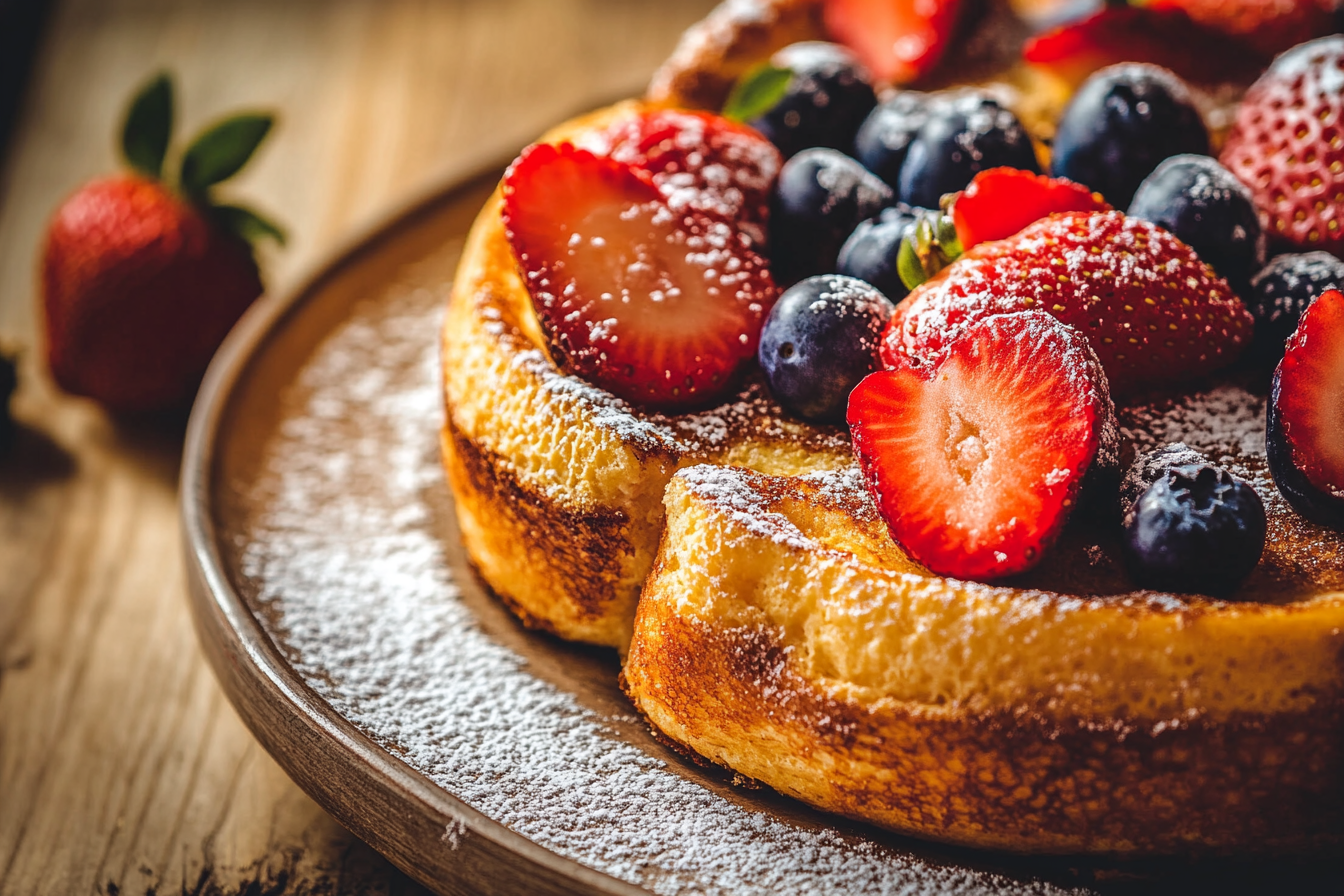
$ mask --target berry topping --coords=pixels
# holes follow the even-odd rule
[[[1295,0],[1291,2],[1267,2],[1263,0],[1131,0],[1155,11],[1180,10],[1198,25],[1239,40],[1267,57],[1314,37],[1335,31],[1332,15],[1337,5],[1333,0]]]
[[[790,45],[776,52],[769,64],[793,73],[781,98],[769,111],[749,122],[776,145],[786,158],[810,147],[826,147],[849,152],[859,127],[877,103],[868,72],[848,49],[837,44],[809,41]]]
[[[1101,193],[1107,201],[1122,209],[1129,204],[1138,186],[1165,158],[1182,153],[1208,154],[1209,148],[1208,132],[1185,84],[1171,72],[1153,65],[1125,64],[1105,68],[1091,76],[1075,94],[1061,117],[1053,146],[1052,174],[1079,182]]]
[[[915,291],[899,306],[883,339],[882,356],[886,365],[935,364],[961,329],[986,316],[1034,309],[1046,311],[1085,334],[1106,370],[1113,391],[1118,395],[1211,372],[1235,359],[1252,334],[1250,313],[1224,282],[1181,241],[1150,223],[1110,211],[1060,214],[1038,221],[1008,239],[978,245]]]
[[[758,245],[763,245],[770,193],[782,162],[778,149],[753,129],[712,113],[666,109],[643,109],[620,118],[604,130],[592,133],[579,143],[580,147],[647,171],[673,210],[692,209],[744,224]]]
[[[928,105],[935,95],[911,91],[900,91],[874,109],[865,120],[855,137],[855,157],[867,168],[881,178],[895,189],[899,183],[900,170],[905,160],[910,143],[928,119]]]
[[[1088,17],[1062,25],[1029,39],[1024,47],[1023,58],[1032,68],[1053,74],[1067,85],[1078,85],[1099,69],[1124,62],[1150,63],[1168,69],[1189,80],[1207,84],[1241,81],[1260,69],[1263,57],[1238,46],[1230,46],[1224,37],[1194,24],[1185,14],[1178,11],[1108,5]]]
[[[1246,297],[1248,307],[1255,320],[1255,334],[1250,353],[1256,360],[1269,366],[1276,365],[1283,355],[1285,342],[1297,328],[1302,315],[1310,303],[1328,289],[1344,289],[1344,261],[1322,251],[1301,254],[1286,254],[1275,257],[1251,280],[1251,287]]]
[[[870,374],[851,394],[848,415],[856,455],[893,537],[914,558],[939,575],[990,580],[1032,568],[1058,534],[1074,506],[1085,475],[1099,455],[1114,452],[1118,437],[1105,376],[1085,337],[1041,311],[984,318],[960,332],[939,364],[928,372],[909,367]]]
[[[965,188],[979,171],[1005,166],[1036,172],[1040,170],[1033,144],[1025,129],[1015,115],[990,97],[970,90],[930,101],[927,120],[910,144],[899,176],[898,197],[909,205],[927,208],[938,208],[942,195]]]
[[[890,188],[853,159],[833,149],[808,149],[788,160],[782,168],[776,187],[770,222],[770,252],[773,273],[780,284],[791,283],[810,275],[835,271],[840,247],[861,221],[873,217],[894,200]]]
[[[1083,186],[1062,178],[1052,178],[1013,168],[994,168],[977,174],[968,186],[955,199],[950,211],[962,249],[968,249],[979,243],[1009,237],[1030,224],[1053,213],[1072,211],[1103,211],[1111,208],[1099,196]]]
[[[1119,515],[1121,519],[1128,515],[1145,491],[1174,468],[1207,463],[1207,458],[1185,444],[1177,442],[1139,454],[1125,472],[1119,486]]]
[[[1344,293],[1329,289],[1307,308],[1295,333],[1289,340],[1273,381],[1267,418],[1267,456],[1274,481],[1289,504],[1307,519],[1338,529],[1344,529],[1344,416]]]
[[[1183,154],[1166,159],[1140,185],[1129,207],[1128,214],[1155,223],[1171,232],[1196,251],[1198,255],[1228,281],[1240,296],[1248,295],[1250,277],[1262,266],[1265,254],[1264,238],[1249,190],[1228,171],[1209,156]]]
[[[849,394],[864,377],[879,367],[877,351],[880,336],[894,308],[891,302],[871,285],[845,276],[829,275],[808,278],[785,291],[774,307],[763,328],[758,356],[771,392],[781,405],[799,417],[816,422],[843,423]]]
[[[1248,91],[1220,157],[1223,164],[1251,189],[1265,232],[1271,240],[1303,250],[1322,249],[1344,258],[1344,34],[1305,43],[1281,55]]]
[[[862,280],[872,285],[893,301],[901,300],[909,291],[901,279],[898,269],[898,256],[902,241],[917,219],[907,206],[899,205],[883,209],[877,218],[861,222],[841,247],[837,262],[837,269],[839,273]]]
[[[540,144],[527,148],[506,174],[503,185],[505,228],[554,357],[570,371],[630,401],[669,409],[707,403],[730,389],[737,373],[756,353],[760,328],[777,294],[763,260],[750,249],[747,238],[723,220],[694,210],[672,210],[646,172],[568,145]]]
[[[1126,475],[1125,486],[1134,491],[1144,486],[1126,511],[1122,520],[1124,557],[1131,576],[1143,588],[1165,591],[1206,593],[1223,597],[1233,591],[1257,564],[1264,547],[1267,525],[1263,503],[1251,485],[1180,444],[1161,449],[1158,457],[1140,456],[1134,463],[1142,469]]]
[[[961,0],[826,0],[823,7],[824,21],[828,32],[853,49],[879,80],[891,83],[908,83],[929,72],[937,63],[948,44],[961,6]]]

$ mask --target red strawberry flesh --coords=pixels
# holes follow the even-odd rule
[[[673,211],[644,172],[571,146],[538,144],[525,151],[506,174],[504,185],[504,224],[555,360],[570,371],[635,404],[672,409],[704,404],[728,391],[742,367],[755,357],[761,326],[777,295],[763,260],[748,248],[746,238],[723,220],[693,211]]]
[[[825,0],[823,11],[825,27],[832,37],[850,48],[879,81],[891,83],[907,83],[918,79],[933,69],[946,49],[957,22],[962,0]]]
[[[1279,415],[1294,463],[1314,486],[1336,497],[1344,498],[1344,294],[1330,289],[1313,302],[1304,314],[1297,330],[1288,342],[1280,368]]]
[[[1111,208],[1101,197],[1084,186],[1064,178],[1053,178],[1018,169],[1003,167],[980,172],[957,197],[951,211],[958,238],[964,250],[980,243],[1009,237],[1030,224],[1051,214],[1070,211],[1103,211]]]
[[[763,245],[771,189],[783,160],[777,148],[754,129],[712,113],[666,109],[639,109],[620,117],[607,127],[584,136],[577,145],[647,172],[673,209],[692,209],[740,223],[758,245]]]
[[[1251,315],[1227,285],[1183,243],[1160,227],[1115,211],[1059,214],[1033,223],[1011,238],[978,245],[910,294],[897,308],[883,337],[881,352],[885,366],[934,365],[960,330],[989,315],[1043,310],[1085,333],[1105,368],[1113,393],[1120,395],[1209,373],[1233,361],[1249,341],[1254,327]]]
[[[941,363],[927,374],[908,367],[869,375],[851,394],[848,415],[855,452],[894,539],[934,573],[968,579],[995,579],[1034,567],[1058,534],[1076,502],[1084,476],[1100,452],[1114,452],[1117,438],[1105,377],[1084,336],[1040,311],[981,319],[954,339]]]

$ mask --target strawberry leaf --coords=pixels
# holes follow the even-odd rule
[[[160,178],[171,134],[173,122],[173,86],[171,76],[166,72],[161,72],[143,85],[132,101],[122,131],[122,154],[132,168],[156,179]]]
[[[187,150],[183,158],[180,179],[181,190],[189,196],[202,196],[210,187],[234,175],[245,165],[274,124],[274,117],[269,114],[250,113],[236,116],[215,125],[199,135]]]
[[[245,241],[255,246],[263,239],[271,239],[281,246],[286,244],[286,234],[282,228],[253,210],[243,206],[233,205],[218,205],[212,207],[212,211],[221,225]]]
[[[790,69],[775,66],[767,62],[752,69],[737,82],[726,101],[722,111],[723,116],[736,122],[746,122],[759,117],[775,107],[784,97],[793,74]]]

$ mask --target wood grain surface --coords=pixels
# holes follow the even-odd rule
[[[185,597],[176,498],[183,421],[116,422],[90,403],[57,394],[41,368],[34,274],[44,223],[60,199],[86,179],[115,168],[114,138],[126,96],[151,72],[166,67],[177,73],[182,134],[240,106],[277,109],[282,125],[230,194],[266,210],[288,226],[290,247],[264,256],[269,285],[283,291],[347,237],[423,191],[520,147],[549,124],[583,108],[638,90],[684,28],[711,8],[713,0],[459,0],[180,0],[68,0],[54,9],[0,180],[0,343],[23,349],[22,384],[13,406],[21,427],[15,451],[0,461],[0,894],[193,894],[420,893],[419,888],[336,824],[286,777],[238,720],[196,646]]]

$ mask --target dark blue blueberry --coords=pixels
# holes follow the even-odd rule
[[[1181,445],[1161,449],[1169,455],[1158,461],[1142,456],[1134,463],[1147,471],[1125,477],[1126,486],[1155,472],[1156,477],[1130,506],[1123,519],[1123,545],[1127,568],[1137,584],[1146,589],[1225,596],[1233,592],[1258,563],[1266,540],[1267,522],[1262,500],[1250,485]]]
[[[772,273],[779,284],[786,285],[814,274],[834,272],[840,247],[861,221],[874,216],[893,201],[892,189],[853,159],[835,150],[814,148],[803,151],[786,162],[780,172],[772,198],[769,245]]]
[[[892,302],[868,283],[835,274],[808,278],[785,291],[773,308],[762,330],[758,356],[772,394],[785,409],[804,419],[815,422],[837,423],[844,420],[849,393],[867,374],[879,368],[878,349],[881,336],[894,310]]]
[[[1344,530],[1344,499],[1317,487],[1294,462],[1286,431],[1280,415],[1281,373],[1276,370],[1272,383],[1267,412],[1266,452],[1269,469],[1279,491],[1291,507],[1306,519],[1331,528]]]
[[[1138,455],[1126,470],[1119,487],[1119,512],[1122,519],[1128,514],[1145,491],[1173,469],[1207,464],[1207,458],[1183,443],[1177,442]]]
[[[855,138],[855,157],[866,167],[894,188],[898,187],[900,171],[906,158],[908,147],[927,120],[929,95],[914,91],[901,91],[875,108],[864,121]]]
[[[1184,83],[1168,70],[1148,64],[1126,63],[1107,67],[1093,74],[1075,94],[1061,117],[1052,147],[1052,173],[1079,182],[1098,192],[1117,209],[1127,207],[1140,183],[1165,159],[1182,153],[1209,154],[1208,131]]]
[[[1209,156],[1182,154],[1165,160],[1140,184],[1127,213],[1161,226],[1186,243],[1221,276],[1227,279],[1238,296],[1249,295],[1251,278],[1264,263],[1265,241],[1250,190],[1231,173]]]
[[[1251,287],[1245,297],[1247,306],[1255,320],[1255,333],[1250,354],[1253,359],[1267,366],[1276,365],[1283,355],[1285,342],[1297,328],[1302,314],[1313,300],[1329,288],[1344,288],[1344,261],[1322,251],[1301,254],[1286,254],[1275,257],[1251,280]]]
[[[910,143],[899,175],[898,198],[912,206],[937,209],[942,195],[964,189],[978,172],[994,167],[1007,166],[1039,173],[1040,169],[1030,137],[1016,116],[990,97],[971,91],[961,91],[953,94],[931,97],[927,109],[928,118]]]
[[[913,211],[907,206],[900,205],[883,209],[878,217],[861,222],[841,247],[837,261],[837,272],[870,283],[893,301],[898,301],[906,296],[909,290],[900,278],[897,268],[897,257],[902,239],[916,220]]]
[[[790,70],[793,74],[783,98],[768,112],[750,123],[775,144],[786,158],[810,147],[827,147],[851,152],[856,132],[877,102],[868,72],[851,52],[838,44],[816,41],[791,44],[776,52],[771,60],[772,65]]]

